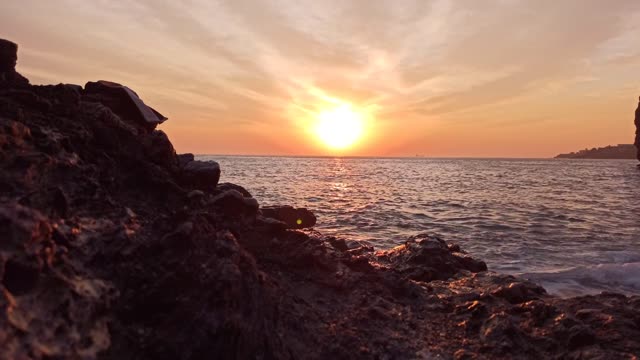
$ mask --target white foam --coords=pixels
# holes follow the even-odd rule
[[[590,266],[584,266],[553,272],[542,272],[521,274],[521,276],[541,284],[549,293],[562,296],[575,296],[580,295],[595,294],[606,291],[640,295],[640,262],[632,262],[628,263],[617,263],[601,264]]]

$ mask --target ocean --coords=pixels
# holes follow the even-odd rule
[[[437,235],[450,243],[456,243],[474,257],[486,261],[490,270],[525,277],[542,284],[550,293],[562,296],[594,294],[605,290],[640,295],[640,173],[634,160],[494,159],[367,158],[277,157],[226,156],[201,155],[198,159],[219,161],[222,169],[221,182],[230,182],[243,186],[263,205],[290,205],[311,209],[318,217],[317,231],[359,241],[382,249],[388,249],[403,243],[409,236],[424,232]]]

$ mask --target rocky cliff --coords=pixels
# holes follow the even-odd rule
[[[0,286],[0,359],[332,359],[531,358],[632,358],[640,353],[640,298],[611,294],[565,299],[548,296],[543,288],[522,279],[488,272],[485,264],[466,255],[459,247],[427,234],[412,237],[396,249],[380,251],[308,230],[291,229],[311,227],[317,219],[307,211],[289,207],[265,209],[241,186],[219,182],[220,168],[216,162],[198,162],[189,154],[177,155],[166,135],[155,127],[166,119],[125,86],[100,80],[86,85],[33,86],[15,71],[16,45],[0,41]]]

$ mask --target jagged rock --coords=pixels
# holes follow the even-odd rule
[[[257,216],[256,221],[257,226],[264,228],[267,233],[273,233],[277,234],[286,231],[288,228],[287,224],[281,221],[271,218],[261,216]]]
[[[502,286],[492,292],[492,295],[505,299],[513,304],[519,304],[528,301],[538,299],[542,296],[546,295],[546,291],[541,287],[532,283],[518,282],[514,282],[504,286]]]
[[[217,186],[216,191],[219,192],[224,192],[230,190],[235,190],[239,192],[245,197],[252,197],[252,196],[249,191],[248,191],[244,188],[241,186],[235,184],[227,183],[219,183]]]
[[[580,325],[576,325],[569,329],[568,343],[568,347],[571,351],[582,347],[591,345],[596,342],[596,337],[594,332],[590,329],[584,326]]]
[[[457,252],[452,251],[442,239],[426,234],[422,234],[410,238],[405,244],[388,251],[383,251],[378,254],[379,259],[389,263],[395,268],[410,279],[428,282],[434,280],[445,280],[453,276],[461,270],[476,272],[486,271],[487,267],[485,263],[474,259]]]
[[[214,190],[219,180],[221,171],[218,163],[214,161],[204,161],[194,160],[185,164],[182,168],[183,179],[188,185],[193,186],[202,190]]]
[[[83,90],[81,86],[73,84],[60,84],[54,85],[40,86],[36,88],[36,91],[40,97],[45,97],[51,99],[51,111],[62,116],[74,117],[77,114],[83,92]]]
[[[134,91],[127,87],[117,83],[101,80],[94,82],[88,82],[85,86],[85,100],[92,101],[97,101],[112,109],[112,111],[124,120],[135,122],[141,125],[150,131],[154,129],[159,124],[168,119],[164,116],[145,104]]]
[[[19,122],[3,118],[0,118],[0,149],[10,149],[21,148],[31,137],[31,130],[23,124]],[[0,152],[0,158],[8,155],[4,152]]]
[[[144,143],[147,155],[154,163],[172,168],[178,166],[178,159],[175,151],[170,141],[165,133],[160,130],[154,130],[149,136],[144,138]]]
[[[12,42],[4,39],[0,39],[0,88],[11,86],[17,87],[18,86],[23,87],[28,85],[29,81],[17,72],[15,70],[17,62],[17,57],[18,45]]]
[[[335,249],[345,252],[349,250],[349,248],[345,240],[344,239],[340,239],[332,236],[333,237],[328,237],[327,240]]]
[[[484,345],[492,348],[499,354],[505,354],[513,351],[517,349],[517,351],[523,351],[528,348],[526,340],[521,331],[518,331],[518,327],[513,318],[504,313],[498,313],[490,316],[485,322],[480,332],[480,339],[484,344]]]
[[[69,259],[63,247],[56,244],[56,239],[50,220],[37,211],[14,203],[0,205],[0,231],[3,235],[0,252],[0,353],[5,359],[86,358],[96,358],[97,354],[110,346],[110,339],[106,321],[106,314],[114,297],[113,289],[109,283],[90,276],[77,259]]]
[[[205,193],[203,191],[199,190],[191,190],[187,195],[188,198],[191,199],[199,199],[204,197],[205,195]]]
[[[79,106],[78,113],[82,118],[92,120],[111,127],[120,129],[125,131],[132,135],[136,136],[141,133],[136,126],[124,121],[108,107],[98,102],[81,102]]]
[[[291,206],[267,206],[260,209],[262,216],[273,218],[286,223],[289,228],[294,229],[299,229],[310,228],[315,225],[317,220],[314,214],[310,211],[304,208],[295,208]]]
[[[229,190],[217,195],[210,200],[209,204],[219,208],[223,212],[228,215],[235,216],[250,215],[254,216],[257,214],[259,205],[255,199],[246,197],[236,190]]]
[[[14,71],[17,63],[17,54],[18,48],[17,44],[7,40],[0,39],[0,72],[4,73]]]
[[[178,161],[179,166],[182,168],[187,164],[195,159],[194,155],[190,153],[184,153],[186,154],[181,154],[177,155]]]

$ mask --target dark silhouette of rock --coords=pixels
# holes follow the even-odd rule
[[[194,160],[185,164],[182,168],[184,182],[189,185],[204,190],[214,190],[220,178],[220,168],[218,163],[214,161],[202,161]]]
[[[194,161],[195,158],[193,154],[189,153],[185,153],[187,154],[179,154],[178,157],[178,162],[180,167],[183,168],[188,163],[192,161]]]
[[[145,148],[147,156],[155,163],[159,165],[163,165],[169,168],[178,168],[178,158],[176,157],[176,153],[170,141],[165,133],[159,130],[154,130],[149,137],[146,137],[143,145]]]
[[[503,286],[502,286],[492,292],[494,296],[505,299],[513,304],[519,304],[527,301],[536,300],[546,295],[546,291],[541,287],[532,283],[522,282],[516,282]]]
[[[4,39],[0,39],[0,72],[4,73],[14,71],[17,63],[17,56],[18,46],[14,43]]]
[[[599,358],[606,359],[632,358],[640,352],[640,298],[606,293],[569,299],[550,297],[539,286],[515,277],[486,272],[486,265],[434,236],[416,235],[394,250],[380,251],[316,233],[291,230],[288,223],[263,215],[256,200],[240,186],[222,183],[218,188],[219,166],[176,155],[165,134],[151,130],[134,117],[119,116],[120,106],[114,99],[103,102],[75,86],[36,86],[13,84],[0,90],[0,358],[5,359],[284,359],[377,359],[472,358],[485,359]]]
[[[310,211],[304,208],[295,208],[291,206],[269,206],[267,207],[262,207],[260,211],[263,216],[270,218],[276,219],[285,223],[291,229],[299,229],[310,228],[315,226],[317,220],[315,215]]]
[[[18,45],[8,40],[0,39],[0,89],[6,86],[19,87],[23,87],[29,84],[28,80],[14,70],[17,63],[17,55]]]
[[[219,183],[217,186],[216,191],[223,192],[227,191],[228,190],[233,190],[237,191],[243,195],[244,197],[248,197],[249,198],[253,197],[249,192],[241,186],[235,184],[229,183]]]
[[[139,123],[149,130],[153,130],[159,124],[168,119],[144,103],[133,90],[123,85],[103,80],[95,82],[88,82],[85,86],[86,99],[98,101],[111,109],[116,114],[120,117],[126,119],[131,119]]]
[[[255,217],[258,211],[259,204],[254,198],[242,196],[244,194],[232,189],[221,193],[209,200],[209,204],[219,208],[221,212],[223,212],[228,215],[235,217],[246,215]]]

